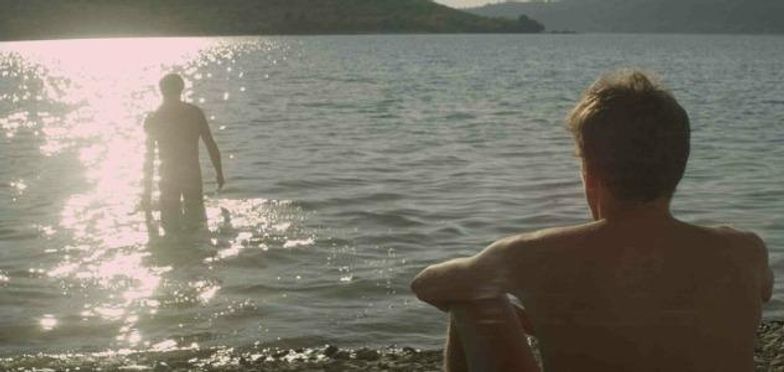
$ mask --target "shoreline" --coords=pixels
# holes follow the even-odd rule
[[[98,39],[125,39],[148,38],[170,38],[174,39],[201,38],[239,38],[270,37],[306,37],[329,36],[393,36],[397,35],[401,36],[442,35],[578,35],[581,33],[536,32],[508,32],[490,31],[486,32],[476,31],[446,31],[440,32],[436,31],[432,32],[404,31],[397,32],[393,31],[369,31],[367,32],[345,32],[323,33],[285,33],[243,34],[191,34],[187,33],[177,34],[106,34],[100,35],[96,34],[74,35],[56,35],[36,37],[6,38],[0,36],[0,43],[51,41],[85,40]]]
[[[49,356],[37,355],[7,358],[0,358],[0,369],[17,370],[51,369],[58,370],[95,370],[172,371],[276,371],[306,372],[315,371],[335,372],[342,371],[442,371],[442,350],[418,350],[408,347],[392,347],[381,349],[360,348],[356,349],[344,349],[331,345],[314,348],[292,349],[266,348],[238,351],[233,348],[217,349],[169,351],[86,355],[57,355]],[[784,320],[763,321],[759,329],[754,359],[756,372],[780,371],[784,366]]]

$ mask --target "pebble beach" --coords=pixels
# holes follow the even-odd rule
[[[443,350],[420,350],[408,347],[392,347],[377,350],[365,348],[345,349],[332,345],[317,348],[289,349],[268,348],[245,350],[221,349],[199,350],[182,350],[159,353],[121,354],[66,355],[45,357],[38,355],[7,359],[2,364],[10,371],[69,371],[80,370],[111,371],[115,370],[167,372],[194,371],[236,372],[243,371],[329,372],[352,371],[395,371],[420,372],[441,371]],[[784,321],[766,321],[759,328],[755,358],[756,372],[784,371]],[[35,360],[35,367],[30,363]]]

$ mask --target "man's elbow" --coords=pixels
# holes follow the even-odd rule
[[[209,153],[214,157],[220,157],[220,151],[217,145],[214,141],[207,143],[207,148]]]
[[[765,284],[763,288],[762,299],[764,303],[770,302],[773,296],[774,276],[772,270],[768,269]]]
[[[410,284],[410,288],[413,293],[419,298],[421,293],[423,293],[424,289],[424,281],[423,277],[424,271],[422,271],[414,277]]]
[[[417,275],[411,282],[410,287],[413,293],[422,301],[430,303],[434,300],[432,288],[432,280],[431,282],[432,274],[431,269],[432,268],[428,267]]]

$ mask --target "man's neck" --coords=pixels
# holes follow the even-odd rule
[[[603,219],[610,223],[644,221],[670,220],[673,218],[670,211],[670,198],[661,198],[650,202],[644,203],[637,203],[621,202],[614,200],[605,200],[601,203],[598,213],[598,219]]]
[[[177,104],[181,102],[181,98],[179,97],[165,97],[164,95],[163,102],[164,105]]]

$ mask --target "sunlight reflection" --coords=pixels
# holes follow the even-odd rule
[[[258,250],[266,252],[272,248],[283,248],[288,249],[309,246],[315,243],[314,237],[299,230],[301,223],[305,217],[300,209],[295,206],[289,201],[280,201],[261,199],[251,199],[229,200],[223,199],[218,206],[208,202],[207,211],[210,230],[223,234],[230,233],[233,237],[227,240],[212,239],[211,244],[219,249],[214,256],[204,259],[207,264],[236,258],[247,252]]]
[[[14,190],[16,194],[23,194],[27,187],[26,183],[22,179],[10,182],[10,187]]]
[[[50,331],[52,330],[57,326],[58,322],[56,318],[52,315],[48,314],[43,317],[40,321],[41,328],[45,331]]]
[[[166,340],[152,346],[151,349],[152,351],[161,352],[170,351],[176,349],[177,345],[177,342],[173,340]]]
[[[251,48],[260,41],[239,42],[235,39],[230,43],[218,38],[155,38],[151,39],[97,39],[4,43],[0,49],[0,73],[11,81],[13,88],[0,99],[18,108],[0,118],[0,129],[9,138],[26,129],[43,136],[39,150],[43,156],[55,156],[72,150],[78,157],[80,169],[88,186],[83,192],[72,195],[65,203],[57,230],[69,233],[76,244],[46,251],[59,257],[60,262],[45,274],[89,295],[79,317],[84,320],[120,323],[115,340],[133,347],[148,343],[139,327],[140,317],[157,313],[162,303],[158,299],[165,274],[174,269],[170,266],[151,263],[150,238],[143,213],[138,213],[137,206],[140,193],[144,142],[141,126],[144,116],[158,104],[157,80],[167,72],[178,71],[187,77],[205,79],[213,75],[204,69],[212,65],[224,65],[219,69],[231,71],[234,58],[244,48]],[[210,280],[191,283],[190,301],[205,303],[211,301],[221,288]],[[51,314],[40,319],[40,327],[47,332],[59,324]],[[23,179],[10,182],[11,189],[18,194],[23,194],[28,186]],[[154,345],[163,351],[175,347],[172,339]],[[220,91],[215,99],[230,100],[229,92]]]
[[[209,302],[215,295],[220,289],[220,286],[214,285],[209,285],[209,283],[203,282],[198,282],[194,284],[197,287],[203,287],[203,290],[198,296],[201,301],[205,303]]]

